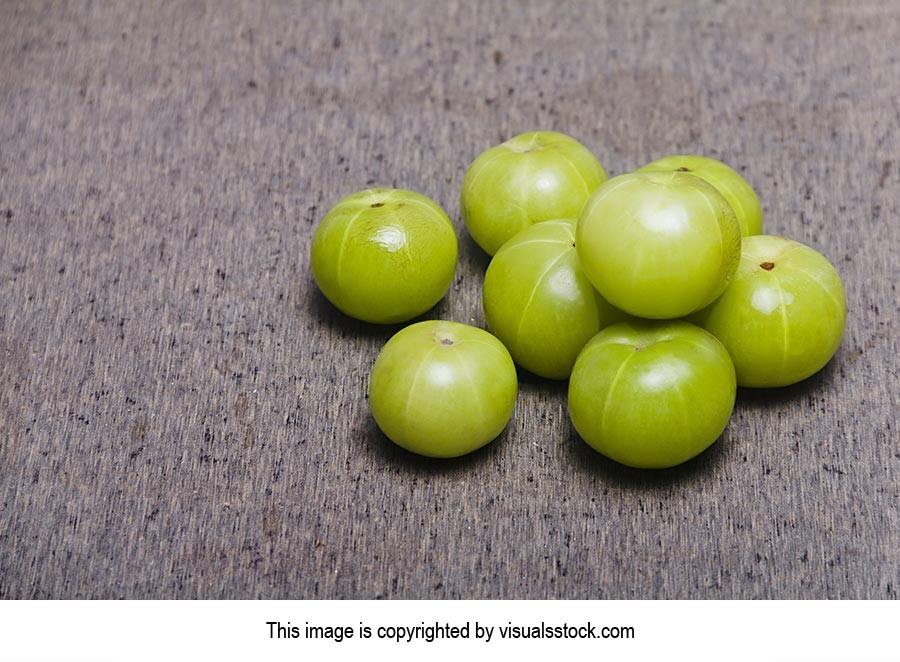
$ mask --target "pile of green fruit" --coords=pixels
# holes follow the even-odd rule
[[[423,321],[404,328],[387,342],[374,364],[369,389],[371,410],[379,427],[396,445],[432,457],[459,457],[492,441],[512,416],[517,392],[516,365],[548,379],[569,379],[568,410],[575,429],[591,447],[618,462],[640,468],[668,468],[697,456],[723,433],[735,405],[736,387],[778,387],[796,383],[819,371],[837,351],[846,321],[846,299],[840,277],[825,257],[802,243],[762,233],[762,210],[756,193],[737,172],[717,160],[698,156],[672,156],[608,180],[602,166],[585,146],[555,131],[521,134],[480,154],[467,171],[461,189],[461,211],[469,234],[492,258],[484,278],[483,303],[488,331],[450,321]],[[407,190],[370,189],[345,197],[323,218],[311,245],[312,274],[326,297],[345,314],[371,323],[392,324],[408,321],[432,308],[447,292],[456,271],[459,244],[448,216],[431,199]]]

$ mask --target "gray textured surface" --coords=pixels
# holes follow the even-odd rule
[[[0,22],[0,597],[451,597],[795,597],[897,598],[900,588],[900,447],[898,440],[898,250],[900,246],[900,5],[893,3],[534,3],[169,3],[47,3],[2,1]],[[457,198],[465,167],[480,151],[513,134],[536,128],[560,129],[587,143],[613,175],[683,150],[717,156],[742,170],[762,197],[768,231],[805,241],[831,258],[845,279],[849,304],[848,332],[836,358],[817,378],[780,392],[741,393],[734,419],[718,445],[683,469],[653,474],[627,471],[590,452],[567,423],[564,386],[523,375],[516,415],[498,442],[465,460],[422,461],[393,448],[371,423],[365,398],[368,370],[391,330],[364,325],[337,314],[313,286],[306,255],[315,224],[340,196],[374,183],[421,190],[444,206],[461,234],[461,258],[456,283],[432,316],[483,325],[479,290],[486,259],[463,232]]]

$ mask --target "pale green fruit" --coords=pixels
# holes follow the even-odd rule
[[[684,321],[653,321],[638,320],[608,326],[590,341],[577,358],[569,383],[568,408],[576,432],[595,450],[620,463],[637,468],[665,468],[674,466],[693,458],[714,443],[725,429],[735,404],[736,388],[734,368],[726,350],[716,338],[702,329]]]
[[[452,224],[440,207],[427,197],[411,191],[388,189],[369,189],[347,196],[330,210],[317,229],[311,247],[311,262],[315,280],[326,297],[345,314],[368,322],[387,324],[406,321],[429,310],[446,294],[454,276],[457,262],[458,244]]]
[[[746,180],[735,170],[720,161],[707,157],[687,155],[676,155],[657,160],[639,169],[638,172],[651,170],[687,172],[703,179],[715,187],[728,201],[735,213],[741,228],[742,236],[759,235],[763,230],[763,212],[758,196]]]
[[[532,224],[553,219],[577,217],[589,195],[606,180],[606,173],[600,163],[586,147],[572,138],[561,133],[545,131],[521,134],[484,152],[471,164],[464,178],[461,194],[461,211],[466,227],[476,242],[491,256],[509,239]]]
[[[517,391],[517,376],[513,361],[502,343],[486,331],[460,323],[444,321],[424,321],[402,329],[385,344],[373,367],[369,389],[370,406],[376,422],[385,435],[398,445],[412,452],[431,457],[456,457],[472,452],[496,438],[507,424],[514,408]]]
[[[687,173],[650,171],[617,176],[599,187],[584,206],[576,231],[576,246],[583,270],[599,293],[613,306],[638,317],[660,319],[681,317],[708,305],[724,291],[739,263],[741,238],[740,229],[731,206],[714,187],[698,177]]]
[[[582,271],[575,247],[575,220],[546,221],[527,228],[505,243],[493,258],[485,275],[483,290],[483,304],[488,327],[507,347],[516,363],[539,376],[554,379],[568,379],[576,357],[587,341],[602,328],[627,316],[604,300],[594,289]]]
[[[761,235],[744,239],[740,265],[728,288],[715,302],[691,318],[715,335],[726,346],[734,361],[739,385],[750,387],[776,387],[790,385],[813,375],[825,366],[835,353],[841,341],[846,321],[846,299],[841,279],[829,261],[815,250],[801,243],[777,236]]]

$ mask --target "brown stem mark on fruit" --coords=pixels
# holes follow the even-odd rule
[[[762,262],[759,266],[763,269],[767,271],[771,271],[774,267],[776,265],[772,262]]]
[[[690,169],[686,167],[683,166],[676,169],[676,172],[690,172]]]
[[[442,345],[448,345],[446,346],[452,345],[454,344],[452,340],[448,338],[444,338],[440,341]]]
[[[370,205],[373,208],[379,208],[384,206],[384,203],[382,202],[377,202],[379,203],[374,203]]]

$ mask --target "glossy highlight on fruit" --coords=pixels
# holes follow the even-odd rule
[[[649,171],[618,176],[599,187],[584,206],[576,229],[576,246],[582,267],[592,284],[610,304],[630,314],[644,318],[661,319],[681,317],[708,305],[724,291],[738,264],[741,244],[740,229],[731,206],[714,187],[698,177],[686,173]]]
[[[710,446],[723,432],[734,408],[736,392],[735,371],[727,351],[715,337],[698,327],[684,321],[641,321],[618,323],[604,329],[588,343],[577,358],[569,383],[568,405],[570,417],[578,434],[595,450],[620,463],[636,468],[666,468],[680,464],[694,457]]]
[[[483,290],[483,304],[488,328],[503,342],[518,365],[540,376],[552,379],[568,379],[576,357],[587,341],[602,328],[628,317],[604,300],[594,289],[582,271],[575,247],[575,219],[546,221],[527,228],[505,243],[492,260],[485,275]]]
[[[759,199],[755,191],[739,173],[724,163],[709,157],[686,155],[676,155],[657,160],[639,169],[638,172],[649,171],[672,171],[687,172],[703,179],[712,185],[722,194],[732,207],[741,228],[742,236],[759,235],[763,230],[763,213]]]
[[[456,457],[472,452],[496,438],[507,424],[514,408],[517,392],[517,375],[512,359],[503,344],[488,332],[471,326],[449,321],[425,321],[406,327],[393,336],[384,346],[374,365],[370,380],[369,397],[372,414],[380,429],[397,445],[420,455],[442,458]]]
[[[476,242],[491,256],[509,239],[532,224],[553,219],[577,217],[589,195],[606,180],[606,174],[600,163],[586,147],[571,137],[557,132],[544,131],[521,134],[484,152],[476,158],[466,173],[461,190],[461,210],[466,227]]]
[[[834,355],[841,341],[846,321],[846,299],[841,279],[829,261],[815,250],[799,242],[776,236],[760,235],[744,239],[741,261],[737,273],[721,297],[691,318],[718,338],[728,350],[734,361],[739,385],[749,387],[780,387],[799,382],[821,370]]]
[[[311,261],[314,278],[325,296],[345,314],[367,322],[389,324],[408,320],[429,310],[446,294],[454,276],[457,262],[458,242],[451,222],[439,206],[427,197],[411,191],[392,189],[370,189],[349,195],[332,208],[317,228],[311,247]]]

